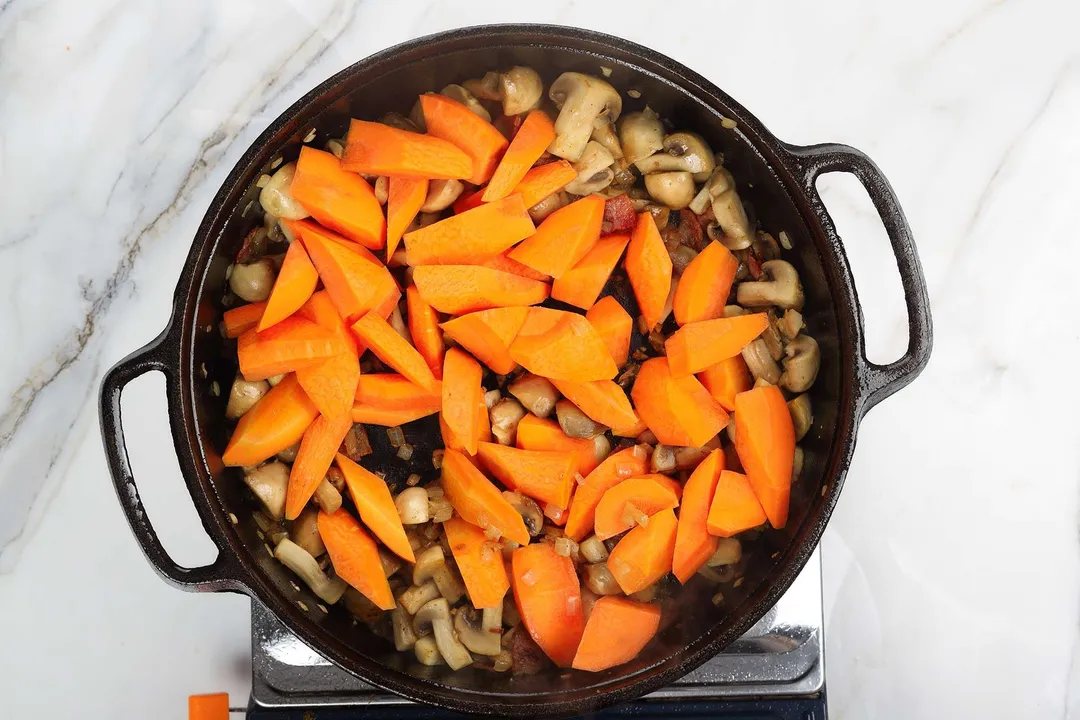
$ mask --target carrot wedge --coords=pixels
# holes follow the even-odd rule
[[[422,298],[438,311],[455,315],[499,307],[535,305],[548,298],[549,286],[542,282],[484,267],[468,265],[417,266],[414,271],[413,280]]]
[[[586,313],[586,318],[593,326],[604,341],[617,367],[622,368],[626,363],[629,357],[630,343],[633,331],[633,320],[623,307],[614,297],[606,296],[594,304]]]
[[[672,262],[651,213],[643,210],[639,215],[630,239],[624,263],[632,289],[647,326],[650,330],[661,320],[671,284],[672,272]]]
[[[525,307],[505,307],[492,309],[466,314],[441,324],[442,330],[455,341],[497,374],[507,374],[514,370],[517,364],[510,355],[509,347],[517,335],[527,316],[529,309]]]
[[[707,524],[718,481],[724,469],[725,458],[723,450],[713,450],[694,470],[684,487],[673,559],[673,573],[680,582],[685,584],[715,552],[718,544]]]
[[[654,636],[659,628],[661,609],[658,604],[637,602],[620,596],[604,596],[597,600],[588,619],[572,664],[574,669],[596,672],[620,665],[635,658]]]
[[[222,456],[222,462],[227,466],[255,466],[299,441],[318,415],[318,410],[301,388],[294,375],[288,375],[241,417]]]
[[[538,109],[530,111],[510,143],[483,193],[482,198],[485,203],[499,200],[509,195],[519,183],[536,161],[541,157],[555,137],[554,126],[550,118],[544,111]]]
[[[314,291],[318,282],[318,275],[301,243],[295,242],[289,246],[264,311],[256,329],[261,332],[288,317],[302,307]]]
[[[577,172],[567,160],[559,160],[554,162],[535,167],[529,170],[513,190],[513,194],[520,194],[526,206],[530,208],[563,188],[577,177]]]
[[[429,391],[434,390],[436,381],[433,374],[424,359],[416,349],[411,345],[384,320],[375,313],[369,312],[351,326],[352,330],[360,339],[378,358],[416,384]]]
[[[267,306],[267,301],[260,302],[250,303],[225,311],[222,317],[222,321],[225,337],[232,339],[237,338],[246,331],[256,328]]]
[[[389,427],[396,427],[435,414],[439,413],[439,406],[408,408],[403,409],[399,408],[395,409],[359,404],[354,404],[350,412],[351,418],[354,423],[368,424]]]
[[[695,322],[684,325],[666,340],[665,347],[672,375],[676,377],[704,371],[708,367],[739,354],[744,347],[760,335],[768,326],[768,317],[764,312],[746,315]]]
[[[632,509],[627,508],[627,504],[632,504],[636,511],[650,517],[661,511],[674,508],[679,505],[679,499],[665,475],[645,475],[626,480],[613,486],[605,492],[596,507],[594,526],[596,536],[602,540],[615,536],[633,527],[635,523]]]
[[[415,384],[402,375],[391,373],[363,374],[358,381],[353,399],[359,405],[390,410],[416,410],[433,408],[437,411],[441,406],[441,383],[437,383],[433,390],[427,390]]]
[[[297,316],[309,320],[335,335],[348,347],[350,352],[358,356],[362,353],[363,349],[358,346],[357,339],[349,330],[333,302],[328,292],[324,289],[313,294],[304,305],[296,312]]]
[[[611,553],[607,563],[609,569],[624,593],[631,594],[649,587],[671,571],[677,532],[677,520],[673,510],[668,509],[651,516],[648,524],[637,526],[622,538]]]
[[[415,562],[415,557],[395,505],[385,481],[338,452],[335,460],[344,477],[349,494],[355,505],[362,521],[383,544],[393,552],[408,562]]]
[[[286,497],[285,516],[289,521],[295,519],[304,508],[325,476],[339,447],[352,425],[350,416],[330,417],[320,415],[305,431],[291,469]]]
[[[354,352],[342,352],[316,365],[296,370],[296,377],[301,386],[322,414],[333,417],[348,415],[352,406],[354,393],[361,374],[358,358]]]
[[[533,373],[550,379],[562,379],[582,382],[610,379],[617,374],[617,368],[605,344],[591,324],[583,316],[573,313],[542,308],[531,308],[527,319],[510,347],[510,355],[517,362]]]
[[[558,423],[552,420],[540,418],[530,413],[519,422],[516,443],[517,448],[528,450],[573,452],[576,458],[576,472],[586,477],[598,464],[595,455],[592,441],[578,438],[571,438],[564,433]]]
[[[436,379],[441,379],[445,345],[439,326],[439,318],[435,311],[420,295],[416,287],[410,285],[406,290],[409,332],[415,347],[424,359]]]
[[[255,330],[249,330],[238,338],[237,353],[241,374],[249,381],[263,380],[273,376],[318,364],[322,361],[347,350],[347,346],[330,332],[304,318],[289,317],[260,333]]]
[[[418,179],[399,177],[389,177],[387,208],[387,225],[386,256],[388,261],[396,250],[407,228],[419,212],[426,199],[429,183],[428,179]]]
[[[673,300],[673,312],[679,325],[722,317],[739,262],[729,250],[718,241],[712,241],[686,267],[679,281]]]
[[[736,434],[736,450],[754,491],[772,526],[777,529],[785,527],[788,516],[795,438],[792,420],[782,393],[776,386],[765,386],[737,394],[735,402]]]
[[[645,430],[641,420],[634,410],[622,387],[611,380],[603,380],[588,382],[577,382],[553,379],[552,382],[560,393],[576,405],[582,412],[593,420],[610,428],[615,436],[635,437]]]
[[[569,515],[565,527],[565,532],[568,537],[579,542],[594,529],[596,506],[608,490],[631,477],[643,475],[647,472],[648,460],[644,451],[635,447],[622,450],[611,455],[598,465],[592,472],[588,473],[575,492],[570,506]]]
[[[613,234],[600,238],[592,248],[571,268],[560,275],[552,285],[552,298],[581,308],[587,311],[592,308],[610,277],[629,241],[629,234]]]
[[[473,175],[473,162],[467,154],[450,142],[432,135],[426,135],[398,129],[379,123],[353,119],[350,123],[346,145],[342,160],[342,167],[349,172],[419,179],[467,179]]]
[[[502,495],[499,489],[489,480],[459,451],[448,448],[444,455],[442,470],[442,483],[445,494],[458,515],[466,521],[485,530],[492,530],[498,534],[522,545],[529,544],[530,536],[521,516]]]
[[[386,224],[382,208],[371,187],[360,175],[343,169],[340,160],[331,153],[304,145],[300,153],[290,191],[293,197],[321,224],[370,249],[381,249],[386,243]]]
[[[666,358],[654,358],[643,363],[635,380],[631,393],[635,408],[640,417],[661,443],[676,446],[690,446],[694,445],[673,411],[669,389],[671,375]]]
[[[510,585],[502,553],[486,536],[482,530],[459,517],[453,517],[442,524],[449,546],[467,589],[473,607],[480,609],[502,607],[503,599]]]
[[[523,239],[533,235],[536,229],[520,196],[512,196],[447,218],[405,234],[406,259],[409,266],[469,264],[487,260],[502,253]]]
[[[696,375],[700,382],[728,413],[734,410],[735,397],[738,393],[750,390],[753,384],[747,366],[740,354],[706,368]]]
[[[369,599],[382,610],[392,610],[397,606],[385,575],[376,543],[353,517],[343,507],[331,514],[320,511],[317,522],[319,533],[326,547],[336,575]]]
[[[551,277],[538,272],[519,262],[510,258],[507,251],[476,264],[493,269],[546,283],[551,281]]]
[[[693,374],[682,377],[673,377],[668,380],[669,405],[677,421],[694,446],[702,446],[729,424],[730,417]]]
[[[543,451],[530,451],[488,442],[479,443],[477,455],[484,467],[501,482],[508,487],[541,502],[560,508],[569,507],[576,469],[576,458],[573,452]]]
[[[483,403],[483,389],[481,385],[483,370],[478,362],[458,348],[450,348],[447,352],[444,361],[441,401],[441,419],[450,430],[450,437],[443,438],[449,448],[463,450],[471,455],[476,455],[480,432],[478,415],[481,409],[485,409]]]
[[[589,195],[558,209],[541,222],[535,233],[525,239],[509,253],[509,257],[537,271],[557,279],[567,272],[596,245],[600,237],[604,206],[604,199],[597,195]]]
[[[556,665],[567,668],[571,665],[585,626],[579,580],[571,559],[558,554],[551,543],[538,543],[515,549],[511,560],[513,593],[522,621],[532,638]]]
[[[734,471],[724,470],[719,477],[714,496],[707,517],[707,530],[713,537],[731,537],[741,532],[760,526],[766,522],[767,516],[753,489],[747,476]]]
[[[419,97],[428,134],[448,141],[461,149],[472,159],[472,174],[467,178],[472,184],[483,185],[491,178],[499,161],[510,143],[491,123],[475,114],[460,102],[441,94],[427,93]]]

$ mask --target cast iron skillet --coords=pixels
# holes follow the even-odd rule
[[[369,682],[412,699],[457,710],[519,717],[573,715],[637,697],[670,683],[710,658],[760,619],[790,585],[816,546],[837,499],[854,449],[857,425],[869,408],[910,383],[928,362],[932,341],[931,317],[925,284],[912,236],[893,190],[877,168],[863,153],[843,145],[790,146],[778,140],[742,107],[700,75],[658,53],[625,40],[579,29],[534,24],[466,28],[418,39],[378,53],[325,81],[277,118],[232,169],[205,216],[180,275],[170,323],[155,340],[118,363],[105,375],[100,396],[103,441],[117,493],[134,533],[149,561],[166,581],[187,591],[240,591],[263,603],[296,635],[327,658]],[[628,102],[625,113],[648,103],[676,127],[699,131],[726,159],[744,198],[769,232],[788,231],[796,250],[785,254],[798,268],[805,287],[807,330],[819,341],[823,355],[822,371],[812,391],[815,425],[803,443],[807,455],[803,474],[793,489],[789,526],[747,543],[744,581],[740,588],[724,587],[726,603],[717,609],[708,600],[711,587],[693,582],[664,605],[667,627],[634,662],[599,674],[563,671],[525,678],[473,669],[456,672],[419,666],[336,607],[324,614],[306,587],[297,593],[287,570],[270,557],[251,518],[251,501],[236,471],[224,468],[219,457],[229,433],[224,417],[225,398],[211,392],[215,380],[225,396],[236,370],[235,354],[218,332],[227,269],[257,214],[243,211],[256,196],[255,181],[278,158],[292,159],[311,128],[319,130],[315,145],[342,134],[349,116],[373,120],[390,110],[408,113],[418,94],[517,63],[536,67],[549,82],[566,69],[598,74],[602,65],[613,70],[609,80],[621,92],[640,90],[641,100]],[[165,374],[172,433],[182,472],[205,529],[220,551],[210,566],[180,567],[167,553],[145,514],[129,465],[121,425],[120,398],[124,385],[151,369]],[[843,246],[814,186],[819,174],[836,171],[853,173],[865,186],[887,229],[903,284],[909,322],[909,346],[903,357],[888,365],[873,364],[865,358],[862,314]],[[420,429],[409,427],[409,442],[420,443],[416,456],[428,455],[433,439]],[[722,116],[737,121],[735,130],[721,127]]]

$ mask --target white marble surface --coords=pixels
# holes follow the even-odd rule
[[[154,336],[167,320],[174,281],[202,213],[229,168],[263,128],[308,88],[363,56],[411,37],[476,22],[542,21],[591,27],[647,44],[708,75],[790,142],[845,141],[870,153],[894,183],[916,232],[935,310],[936,348],[930,367],[915,384],[868,415],[841,503],[824,541],[828,682],[833,718],[1080,718],[1080,565],[1078,561],[1079,389],[1069,369],[1080,353],[1077,210],[1080,187],[1080,5],[1074,0],[972,0],[891,2],[724,2],[602,3],[556,0],[547,3],[252,0],[1,0],[0,9],[0,286],[7,310],[0,318],[0,686],[5,718],[182,718],[188,693],[226,689],[240,705],[249,685],[248,604],[242,597],[185,595],[162,584],[142,558],[120,514],[104,466],[94,401],[103,369]],[[178,560],[195,563],[212,558],[179,479],[164,416],[163,382],[153,377],[131,385],[124,402],[133,461],[153,519]],[[890,253],[869,204],[851,177],[824,180],[825,197],[846,239],[867,314],[872,359],[890,360],[904,349],[904,312]]]

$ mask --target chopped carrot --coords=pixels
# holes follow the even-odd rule
[[[684,487],[673,559],[673,573],[680,582],[685,584],[715,552],[718,542],[707,527],[707,521],[719,478],[724,468],[724,452],[718,449],[713,451],[695,468]]]
[[[294,520],[304,508],[325,476],[338,449],[352,425],[351,418],[347,415],[336,417],[320,415],[305,431],[290,472],[286,501],[285,514],[286,519]]]
[[[660,606],[652,603],[644,603],[617,596],[603,596],[596,601],[587,622],[572,664],[573,669],[596,672],[620,665],[634,659],[655,635],[659,627],[661,611]]]
[[[434,390],[436,381],[426,362],[417,350],[385,321],[375,313],[369,312],[351,326],[353,331],[360,339],[378,358],[413,382],[427,390]]]
[[[555,525],[560,527],[565,526],[569,516],[569,508],[557,507],[551,504],[546,504],[542,508],[545,516]],[[574,493],[572,489],[571,494],[571,504]]]
[[[357,509],[361,520],[387,548],[408,562],[415,562],[415,558],[393,499],[385,481],[338,452],[336,456],[336,464],[343,474],[348,491]]]
[[[437,381],[434,390],[427,390],[417,385],[401,375],[392,373],[364,374],[359,378],[353,399],[359,405],[382,408],[389,410],[434,409],[438,410],[441,406],[441,383]]]
[[[266,300],[260,302],[250,303],[225,311],[222,318],[225,336],[231,339],[237,338],[246,331],[256,328],[267,306]]]
[[[513,593],[522,622],[535,642],[559,667],[570,667],[585,626],[579,580],[570,558],[558,554],[551,543],[538,543],[515,549],[511,560]]]
[[[188,701],[188,720],[229,720],[230,710],[228,693],[217,693],[214,694],[190,695]]]
[[[722,361],[703,369],[697,376],[701,383],[726,411],[730,412],[734,410],[735,397],[739,393],[751,389],[753,384],[747,366],[740,354]]]
[[[596,245],[600,235],[604,204],[604,199],[597,195],[589,195],[557,210],[543,220],[532,235],[526,238],[509,253],[509,257],[537,271],[557,279],[566,273]],[[516,194],[517,200],[521,202],[521,196]]]
[[[596,507],[594,525],[595,535],[603,541],[634,527],[635,522],[628,504],[632,504],[636,511],[650,517],[661,511],[678,507],[679,499],[669,483],[658,479],[667,476],[653,475],[646,475],[628,479],[613,486],[604,493]]]
[[[409,266],[467,264],[480,262],[495,257],[523,239],[533,235],[536,229],[520,197],[515,195],[447,218],[405,234],[406,259]]]
[[[313,366],[296,369],[296,377],[301,386],[322,414],[333,417],[349,415],[354,394],[361,374],[357,355],[350,351],[340,353]]]
[[[461,149],[472,159],[473,172],[467,179],[473,184],[482,185],[490,180],[500,159],[508,146],[508,141],[491,123],[475,114],[460,102],[441,94],[427,93],[421,95],[419,100],[422,108],[427,131],[431,135],[448,141]]]
[[[406,230],[418,213],[426,200],[429,183],[428,179],[418,179],[398,177],[390,177],[388,185],[387,216],[387,235],[386,248],[388,261],[396,250]]]
[[[437,313],[421,296],[415,286],[410,285],[406,290],[409,332],[414,345],[425,361],[436,379],[441,379],[443,358],[445,351],[445,346]]]
[[[642,422],[632,407],[622,387],[611,380],[603,380],[588,382],[578,382],[553,379],[552,382],[559,391],[563,395],[578,407],[583,413],[596,422],[611,428],[613,434],[617,436],[635,437],[645,430]]]
[[[631,393],[635,408],[642,420],[662,444],[677,446],[693,446],[691,439],[678,420],[672,408],[669,387],[671,376],[667,358],[654,358],[643,363],[635,380]]]
[[[368,424],[389,427],[396,427],[439,412],[439,406],[409,408],[405,409],[390,409],[360,404],[354,404],[351,409],[351,418],[354,423]]]
[[[380,249],[386,244],[386,224],[382,208],[371,187],[360,175],[343,169],[340,160],[331,153],[305,146],[301,149],[290,191],[291,195],[321,224],[370,249]]]
[[[692,374],[682,377],[672,377],[668,381],[669,405],[677,421],[694,446],[702,446],[729,424],[730,417],[697,379]]]
[[[318,280],[318,275],[301,243],[295,242],[289,246],[264,311],[256,329],[261,332],[290,316],[305,304],[315,290]]]
[[[574,452],[525,450],[488,442],[479,443],[477,455],[485,468],[506,486],[536,500],[562,508],[569,507],[576,469],[576,458]]]
[[[599,238],[594,246],[571,268],[563,273],[552,285],[552,298],[588,310],[592,308],[611,275],[629,241],[629,234],[613,234]]]
[[[681,502],[683,491],[683,486],[677,479],[671,476],[657,473],[638,476],[642,478],[648,478],[657,482],[674,493],[676,497]]]
[[[562,379],[582,382],[610,379],[616,375],[618,370],[603,340],[584,316],[573,313],[542,308],[531,308],[528,318],[510,347],[511,357],[531,372],[550,379]],[[529,326],[532,318],[548,327],[531,333]]]
[[[347,346],[330,332],[307,320],[299,317],[289,317],[260,333],[255,330],[249,330],[238,338],[237,351],[241,374],[249,381],[257,381],[313,365],[347,350]]]
[[[711,535],[719,537],[731,537],[741,532],[761,526],[766,522],[767,516],[753,489],[747,476],[733,471],[724,470],[720,473],[713,500],[707,516],[707,530]]]
[[[756,495],[772,526],[778,530],[787,524],[795,444],[793,423],[782,393],[778,387],[769,385],[737,394],[735,402],[736,434],[736,450]]]
[[[624,263],[630,283],[642,314],[649,329],[655,327],[661,320],[671,285],[672,271],[672,262],[651,213],[643,210],[639,215],[630,239]]]
[[[513,194],[520,194],[526,206],[530,208],[563,188],[577,177],[577,172],[570,163],[565,160],[559,160],[554,162],[535,167],[529,170],[513,190]]]
[[[765,312],[689,323],[672,334],[664,344],[672,375],[677,377],[703,371],[710,366],[737,355],[768,327],[768,318]]]
[[[516,363],[510,355],[509,348],[525,320],[529,311],[528,307],[508,307],[492,309],[466,314],[441,324],[443,331],[456,342],[467,350],[494,372],[498,374],[507,374],[514,370]]]
[[[563,433],[558,423],[552,420],[540,418],[530,413],[519,422],[516,438],[516,446],[521,449],[536,450],[568,451],[574,453],[577,460],[576,472],[584,477],[597,467],[598,462],[596,458],[592,441],[578,438],[571,438]]]
[[[295,313],[300,317],[311,321],[335,335],[347,346],[352,353],[358,356],[362,354],[363,349],[358,346],[357,339],[349,330],[327,291],[321,290],[312,295],[304,305]]]
[[[673,510],[668,509],[651,516],[648,524],[636,527],[622,538],[611,553],[608,560],[608,568],[625,594],[631,594],[649,587],[671,571],[677,532],[677,520]]]
[[[645,474],[648,466],[647,456],[643,450],[636,447],[625,449],[612,454],[587,475],[574,494],[565,530],[566,535],[572,539],[579,542],[594,529],[596,507],[606,492],[628,478]]]
[[[299,441],[318,415],[318,410],[301,388],[294,375],[289,374],[274,387],[247,412],[240,419],[222,456],[222,462],[227,466],[255,466]]]
[[[528,278],[542,282],[550,282],[551,278],[509,257],[507,252],[505,252],[476,264],[493,269]]]
[[[483,370],[477,361],[458,348],[450,348],[447,352],[444,361],[441,401],[441,418],[449,429],[457,443],[450,443],[448,438],[444,438],[448,447],[455,449],[463,449],[471,455],[476,455],[479,440],[478,407],[486,412],[483,403],[483,389],[481,385]]]
[[[432,135],[426,135],[398,129],[379,123],[351,119],[342,165],[345,170],[359,173],[419,179],[467,179],[473,175],[473,162],[467,154],[450,142]]]
[[[502,607],[503,599],[509,587],[509,579],[501,550],[497,544],[488,539],[482,530],[459,517],[453,517],[442,524],[447,541],[467,589],[470,601],[474,608],[479,609]]]
[[[587,311],[586,318],[590,322],[604,341],[617,367],[622,368],[626,363],[629,357],[630,343],[633,331],[633,320],[623,307],[614,297],[606,296],[600,300]]]
[[[353,517],[343,507],[331,514],[319,511],[317,523],[319,533],[327,549],[335,574],[370,600],[382,610],[392,610],[397,606],[383,570],[376,543]]]
[[[529,544],[530,536],[521,516],[502,495],[499,489],[489,480],[459,451],[448,448],[444,455],[442,469],[442,484],[444,492],[454,509],[464,520],[485,530],[491,530],[503,537],[523,545]]]
[[[688,265],[683,272],[673,298],[673,311],[678,325],[723,317],[723,313],[739,263],[732,253],[718,241],[712,241]]]
[[[482,197],[484,193],[484,187],[471,192],[464,192],[453,205],[453,210],[454,214],[460,214],[474,208],[484,204]]]
[[[498,307],[535,305],[548,298],[549,286],[545,283],[505,272],[484,267],[468,265],[419,266],[414,270],[413,279],[420,294],[432,307],[441,312],[455,315]]]
[[[518,131],[514,136],[483,193],[483,202],[494,202],[507,196],[513,191],[536,161],[542,156],[555,137],[554,126],[550,118],[544,111],[537,109],[529,112]]]

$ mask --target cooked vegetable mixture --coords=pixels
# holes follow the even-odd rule
[[[248,235],[231,271],[222,332],[235,340],[239,368],[225,412],[236,424],[222,461],[238,468],[260,504],[256,518],[275,555],[327,605],[339,604],[421,663],[532,673],[548,664],[596,672],[633,660],[662,626],[660,600],[694,578],[719,584],[742,581],[740,533],[786,526],[792,481],[802,469],[801,441],[814,420],[808,394],[821,365],[818,343],[803,331],[803,292],[796,269],[780,256],[791,244],[754,228],[721,157],[692,129],[671,128],[649,108],[623,114],[623,97],[601,77],[565,72],[545,89],[537,71],[518,66],[421,96],[408,116],[391,113],[378,122],[352,120],[347,138],[303,147],[298,158],[259,178],[265,223]],[[386,462],[422,468],[402,482],[387,482]],[[409,438],[436,433],[435,419],[442,440],[422,451]]]

